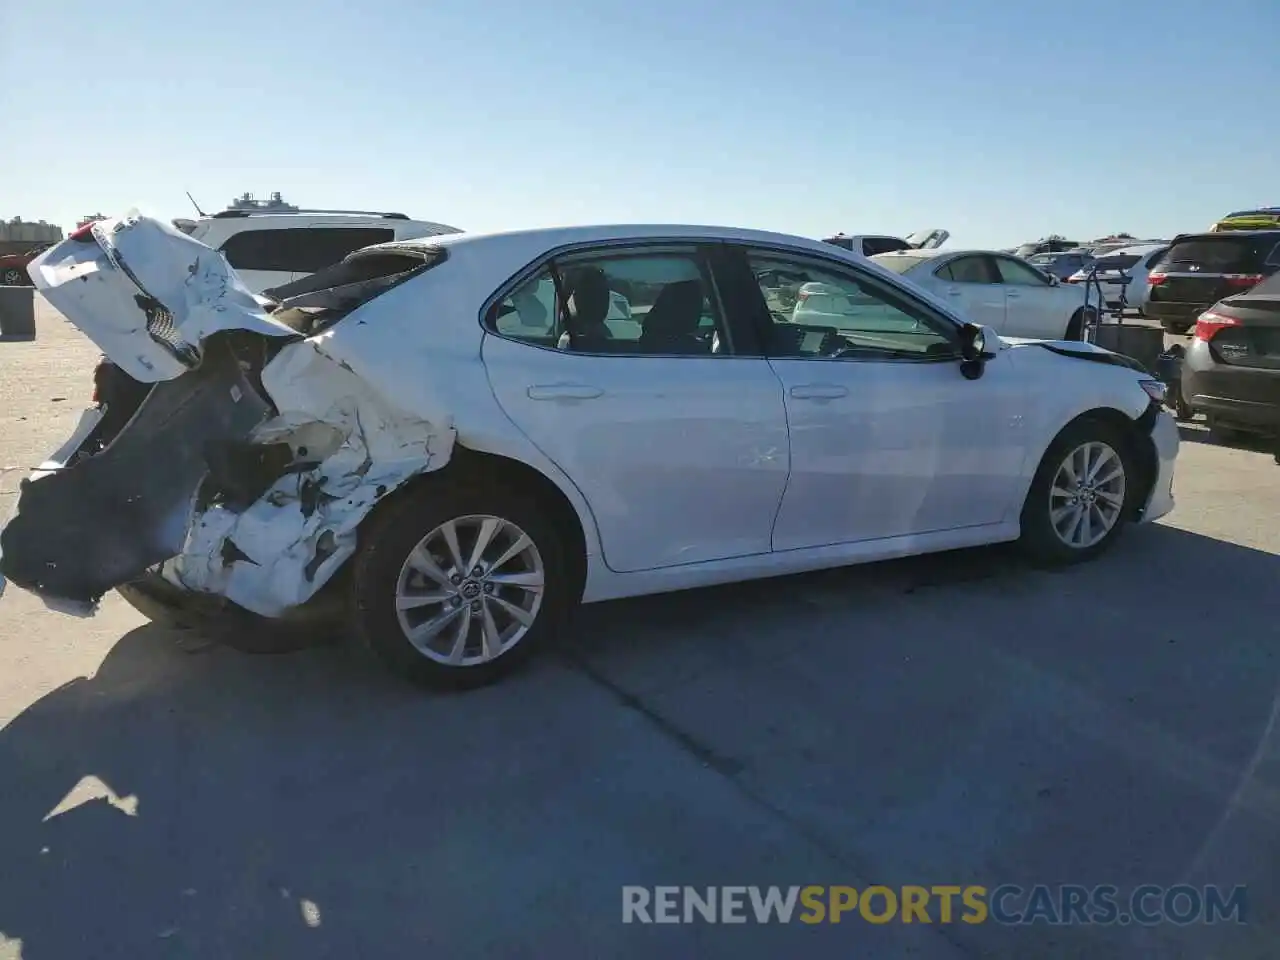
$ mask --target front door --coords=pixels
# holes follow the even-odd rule
[[[1042,275],[1026,264],[1006,256],[994,256],[993,260],[1000,278],[1000,288],[1005,293],[1006,305],[1005,329],[1009,336],[1050,339],[1062,339],[1065,335],[1073,313],[1078,305],[1078,291],[1072,286],[1065,288],[1054,286]]]
[[[959,256],[943,264],[933,274],[936,285],[940,287],[940,292],[965,319],[990,327],[998,332],[1004,332],[1006,320],[1006,295],[999,283],[999,277],[989,257],[977,254]]]
[[[577,251],[533,272],[490,310],[482,354],[496,398],[509,417],[583,492],[598,525],[605,564],[616,572],[631,572],[770,552],[772,527],[787,480],[788,460],[786,416],[779,382],[764,357],[735,356],[712,276],[699,247],[667,245]]]
[[[984,377],[972,382],[962,377],[957,360],[958,327],[954,322],[882,280],[851,267],[762,249],[746,252],[756,277],[778,272],[803,273],[810,281],[844,293],[846,303],[862,305],[840,318],[839,326],[798,324],[782,313],[774,313],[764,339],[769,361],[782,384],[790,428],[791,474],[772,536],[775,551],[928,533],[1003,522],[1013,511],[1025,446],[1020,417],[1024,394],[1007,355],[989,362]]]

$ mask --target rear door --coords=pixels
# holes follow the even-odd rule
[[[1074,307],[1075,292],[1072,287],[1060,287],[1050,284],[1047,278],[1025,263],[1010,257],[999,255],[992,258],[999,276],[1006,303],[1005,332],[1012,336],[1051,339],[1059,339],[1064,336]],[[1063,291],[1070,291],[1071,303],[1062,295]]]
[[[964,254],[948,261],[927,275],[937,281],[938,292],[954,304],[957,311],[973,322],[989,326],[999,332],[1006,332],[1006,300],[1004,291],[999,282],[999,276],[990,257],[984,254]],[[935,286],[932,280],[928,285]]]
[[[487,313],[482,355],[496,399],[513,423],[578,486],[590,505],[600,532],[604,562],[613,571],[630,572],[770,553],[772,527],[787,482],[789,457],[786,416],[780,383],[767,362],[724,325],[728,309],[711,272],[722,248],[684,243],[643,243],[635,245],[579,248],[533,268],[501,291]],[[601,273],[610,291],[623,293],[630,306],[631,322],[610,321],[610,299],[598,291]],[[587,288],[589,274],[593,293],[574,303],[573,284]]]

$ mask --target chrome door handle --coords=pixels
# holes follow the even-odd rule
[[[1020,295],[1017,291],[1013,290],[1007,290],[1006,293],[1006,297],[1010,299],[1015,299],[1020,297]]]
[[[955,297],[961,296],[961,290],[954,287],[950,287],[947,291],[948,296]]]
[[[789,392],[791,397],[798,399],[804,399],[825,400],[841,398],[847,396],[849,390],[842,386],[830,384],[809,384],[791,387]]]
[[[586,400],[598,398],[603,395],[603,390],[594,386],[574,384],[533,385],[527,389],[527,396],[533,400]]]

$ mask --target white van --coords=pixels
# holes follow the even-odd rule
[[[195,239],[223,253],[231,267],[254,293],[293,282],[338,262],[356,250],[379,243],[462,232],[459,228],[437,223],[412,220],[402,213],[326,210],[262,211],[231,209],[197,219],[174,219],[175,226]]]

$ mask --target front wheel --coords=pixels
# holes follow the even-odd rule
[[[1138,493],[1137,472],[1127,439],[1120,429],[1104,421],[1087,419],[1070,424],[1052,443],[1043,458],[1027,494],[1021,517],[1021,547],[1033,560],[1050,565],[1069,564],[1093,558],[1111,546],[1131,516],[1132,498]]]
[[[469,689],[491,683],[521,665],[561,627],[577,600],[566,544],[567,540],[548,511],[531,496],[497,485],[455,485],[442,478],[428,480],[414,492],[393,503],[364,530],[353,571],[354,620],[357,633],[388,666],[411,681],[434,687]]]

